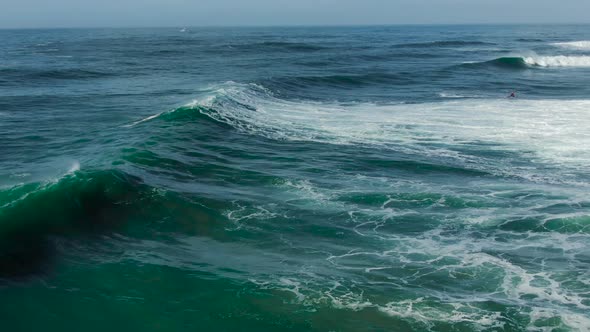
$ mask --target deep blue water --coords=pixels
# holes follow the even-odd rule
[[[590,133],[590,26],[422,26],[16,30],[0,30],[0,320],[7,331],[102,330],[321,331],[589,331],[590,327]]]

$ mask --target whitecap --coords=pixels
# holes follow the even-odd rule
[[[551,67],[590,67],[590,56],[571,56],[559,55],[557,56],[535,56],[523,57],[524,62],[530,66]]]
[[[138,124],[149,121],[156,118],[166,112],[161,112],[156,114],[155,114],[134,122],[130,124],[125,125],[122,127],[132,127]]]
[[[495,151],[514,153],[525,151],[539,162],[544,162],[575,171],[583,171],[590,162],[590,136],[587,132],[590,122],[587,113],[590,108],[590,100],[530,100],[522,99],[510,100],[502,97],[497,99],[461,99],[430,103],[378,105],[370,103],[344,104],[329,102],[295,101],[280,99],[262,86],[251,84],[227,83],[207,91],[190,105],[197,111],[218,121],[226,123],[241,131],[277,140],[310,141],[341,145],[361,144],[396,150],[401,152],[446,160],[489,172],[507,175],[514,175],[533,181],[562,181],[559,175],[540,174],[533,169],[516,169],[509,165],[456,149],[456,147],[473,144],[486,145]],[[216,112],[209,112],[196,106],[203,106]]]
[[[577,41],[563,42],[553,43],[552,45],[563,48],[581,50],[590,50],[590,41],[586,40],[581,40],[583,41]]]
[[[80,163],[77,161],[75,161],[71,166],[67,172],[67,174],[71,174],[76,172],[80,170]]]

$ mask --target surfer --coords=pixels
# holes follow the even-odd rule
[[[516,93],[514,90],[513,93],[512,91],[508,97],[509,98],[516,98]]]

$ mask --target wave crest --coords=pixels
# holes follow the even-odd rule
[[[557,67],[577,67],[579,68],[590,67],[590,56],[537,56],[525,56],[503,57],[483,62],[466,63],[462,66],[479,68],[482,67],[492,66],[509,69],[517,69]]]
[[[538,160],[547,163],[547,167],[571,168],[573,174],[590,162],[590,141],[576,133],[585,131],[588,125],[585,115],[590,104],[584,100],[509,100],[503,97],[496,99],[457,99],[448,101],[417,104],[387,104],[319,102],[282,99],[266,88],[256,84],[242,84],[230,82],[204,91],[203,97],[190,104],[152,118],[150,121],[179,122],[182,126],[209,120],[216,125],[250,135],[260,136],[268,139],[287,141],[306,141],[338,145],[360,145],[391,150],[426,162],[432,158],[455,167],[466,167],[504,176],[513,176],[541,182],[561,183],[568,180],[548,173],[539,174],[524,170],[520,171],[510,165],[509,159],[519,160],[518,151],[532,151]],[[481,150],[482,145],[490,146],[493,151]],[[560,119],[553,117],[559,111]],[[503,155],[499,160],[493,156]]]
[[[533,57],[523,57],[524,62],[528,65],[532,66],[547,67],[590,67],[590,56],[537,56]]]

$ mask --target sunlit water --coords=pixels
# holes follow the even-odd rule
[[[590,327],[590,98],[590,29],[586,26],[393,26],[381,27],[335,28],[0,30],[0,322],[6,331],[188,331],[427,331],[588,331]],[[518,98],[506,98],[514,90]]]

